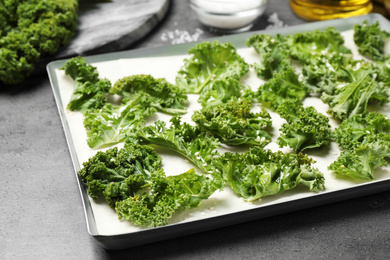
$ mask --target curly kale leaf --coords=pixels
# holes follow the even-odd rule
[[[208,177],[203,175],[196,175],[193,169],[182,174],[173,176],[166,176],[162,168],[162,158],[150,147],[132,143],[126,143],[122,149],[115,147],[104,152],[100,151],[98,152],[86,162],[83,163],[83,167],[79,172],[80,179],[87,185],[89,194],[93,200],[103,196],[110,207],[116,209],[119,218],[123,218],[132,222],[137,225],[154,227],[166,225],[174,212],[180,209],[184,210],[197,207],[218,189],[216,182]]]
[[[357,114],[363,114],[367,112],[367,106],[370,102],[375,101],[382,105],[389,101],[389,94],[388,87],[382,82],[377,82],[378,71],[373,67],[366,64],[355,70],[353,69],[343,69],[348,79],[347,84],[335,90],[333,94],[323,93],[321,97],[322,101],[330,106],[330,114],[338,119],[343,120]]]
[[[259,88],[257,92],[257,98],[259,102],[263,102],[268,103],[271,109],[276,110],[279,105],[287,98],[302,100],[309,94],[309,90],[303,83],[299,81],[298,76],[292,68],[289,68],[276,74],[269,80],[261,86]]]
[[[266,34],[256,34],[247,39],[246,44],[249,47],[253,47],[260,56],[260,62],[254,64],[254,68],[259,78],[267,80],[273,77],[277,73],[291,67],[292,60],[289,55],[288,46],[286,42],[286,37],[278,34],[274,37]]]
[[[248,89],[243,86],[238,80],[231,78],[227,78],[225,79],[221,79],[216,81],[211,85],[206,86],[199,95],[198,102],[202,104],[202,107],[211,106],[218,105],[216,104],[224,103],[231,99],[235,97],[239,97],[242,95],[242,91],[248,92]]]
[[[79,111],[83,113],[83,114],[90,110],[102,108],[107,101],[107,94],[111,86],[111,82],[107,79],[99,79],[99,74],[96,67],[86,63],[85,58],[81,57],[75,57],[68,60],[61,69],[65,71],[65,74],[70,76],[74,80],[75,84],[73,93],[69,102],[66,108],[73,111]]]
[[[348,176],[355,179],[366,180],[373,180],[375,169],[382,166],[387,166],[386,158],[390,159],[390,137],[389,133],[380,133],[378,134],[370,134],[364,137],[363,141],[360,143],[355,143],[353,147],[347,150],[342,151],[340,155],[335,162],[334,162],[327,168],[336,174]]]
[[[352,52],[344,46],[344,39],[340,33],[333,27],[329,27],[324,30],[319,30],[319,29],[302,33],[296,33],[289,36],[287,40],[287,45],[289,46],[290,56],[294,59],[298,60],[302,65],[311,64],[316,64],[316,59],[326,56],[330,57],[334,55],[346,55],[351,56]]]
[[[207,86],[213,85],[215,81],[222,79],[231,78],[239,80],[249,71],[249,66],[237,52],[235,46],[229,42],[222,44],[217,41],[212,42],[202,42],[189,50],[190,58],[184,60],[184,64],[178,72],[175,83],[187,93],[192,93],[199,94]]]
[[[70,59],[66,61],[64,65],[59,69],[64,70],[65,74],[70,76],[73,80],[76,80],[82,82],[88,82],[95,83],[100,80],[99,79],[99,73],[96,67],[86,63],[86,61],[84,57],[78,56]]]
[[[302,74],[304,78],[304,83],[309,87],[312,92],[317,93],[322,93],[333,94],[338,89],[340,85],[346,82],[350,81],[350,78],[348,70],[357,68],[361,63],[361,61],[354,60],[350,57],[343,55],[324,55],[317,58],[314,63],[303,65],[302,70]]]
[[[187,159],[205,173],[213,173],[213,169],[211,166],[211,162],[215,156],[219,156],[219,152],[217,150],[220,146],[220,142],[215,138],[206,133],[202,132],[198,127],[186,123],[182,123],[180,117],[173,117],[170,122],[172,123],[169,128],[164,121],[156,121],[154,125],[152,125],[141,127],[128,136],[125,142],[131,142],[138,141],[142,144],[154,144],[168,148],[180,154]]]
[[[358,24],[354,25],[354,34],[353,38],[355,43],[358,47],[358,52],[364,56],[376,61],[380,61],[385,59],[385,52],[384,48],[386,39],[390,38],[390,33],[381,29],[378,21],[370,25],[366,19],[362,24]]]
[[[256,113],[251,112],[252,106],[252,100],[243,98],[243,99],[232,98],[230,101],[213,106],[209,106],[205,107],[199,111],[195,111],[191,119],[199,126],[201,130],[211,134],[217,138],[223,143],[229,145],[237,145],[246,144],[259,145],[263,147],[271,141],[271,137],[265,129],[270,127],[272,124],[271,118],[268,112],[264,109]]]
[[[329,170],[331,170],[337,174],[349,176],[356,179],[369,180],[374,180],[374,172],[377,167],[386,166],[387,162],[385,158],[390,158],[390,120],[385,116],[376,112],[371,112],[364,115],[356,115],[343,121],[338,128],[336,128],[333,134],[334,139],[343,150],[337,160],[329,166]]]
[[[277,140],[277,144],[281,147],[288,146],[294,150],[294,152],[299,153],[306,149],[318,148],[329,144],[331,137],[331,131],[328,117],[320,113],[312,106],[304,107],[300,101],[292,100],[287,100],[281,104],[276,111],[283,118],[288,122],[282,125],[280,129],[280,135]]]
[[[241,196],[247,201],[253,201],[261,198],[265,196],[280,194],[287,190],[292,189],[301,183],[306,186],[312,191],[317,192],[325,188],[323,175],[318,169],[310,167],[313,162],[310,158],[301,154],[285,154],[280,151],[276,152],[266,149],[255,146],[248,151],[243,153],[226,153],[222,156],[215,159],[212,163],[222,176],[222,177],[235,193]]]
[[[76,28],[78,15],[78,1],[74,0],[48,0],[46,1],[36,0],[30,1],[7,1],[2,4],[0,14],[0,81],[8,85],[20,83],[30,76],[34,69],[36,64],[41,58],[55,53],[62,46],[66,45],[74,35],[74,29]]]
[[[145,118],[153,114],[157,111],[153,108],[136,105],[130,102],[117,106],[108,103],[100,109],[85,112],[84,125],[87,131],[87,142],[90,148],[100,148],[109,146],[124,141],[127,134],[128,134],[133,130],[145,123]]]
[[[156,227],[166,225],[174,213],[179,210],[184,210],[199,207],[203,200],[207,199],[218,189],[213,180],[203,175],[197,175],[192,169],[182,174],[173,176],[155,178],[151,186],[151,190],[149,194],[139,195],[120,201],[116,205],[116,210],[119,217],[128,220],[137,225],[152,227]]]
[[[140,94],[147,99],[147,105],[155,108],[159,111],[171,114],[182,114],[187,111],[183,105],[188,102],[186,93],[184,94],[183,90],[165,80],[166,79],[160,78],[156,79],[150,75],[132,75],[118,80],[110,90],[111,95],[117,94],[123,97],[127,100],[139,100]]]
[[[349,150],[361,144],[367,136],[372,135],[376,135],[381,133],[385,133],[390,134],[390,120],[384,115],[380,113],[376,112],[370,112],[364,115],[355,115],[350,118],[345,120],[336,128],[332,134],[333,138],[336,142],[342,149]]]
[[[80,179],[87,185],[89,195],[94,199],[104,196],[110,207],[114,208],[116,202],[136,195],[146,186],[150,185],[154,175],[160,176],[162,174],[160,170],[162,160],[160,156],[150,147],[133,144],[126,144],[121,150],[116,147],[109,149],[105,152],[99,151],[87,161],[83,163],[83,167],[79,172]]]

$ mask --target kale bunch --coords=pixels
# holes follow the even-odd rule
[[[77,24],[78,14],[78,0],[48,0],[44,1],[40,0],[10,0],[10,1],[0,1],[0,82],[8,85],[20,83],[32,73],[36,64],[42,57],[53,54],[62,46],[68,43],[74,34],[74,30]]]

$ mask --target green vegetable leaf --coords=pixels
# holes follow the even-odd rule
[[[309,89],[299,81],[298,77],[293,68],[289,68],[274,75],[274,77],[269,80],[261,86],[259,88],[257,92],[257,97],[258,101],[267,103],[271,109],[276,110],[279,105],[287,98],[302,100],[308,95]]]
[[[168,224],[168,221],[177,210],[184,210],[198,207],[202,202],[215,192],[218,188],[213,184],[213,180],[203,175],[197,175],[192,169],[182,174],[155,179],[152,186],[149,194],[131,197],[116,204],[116,208],[119,218],[123,218],[132,222],[137,225],[156,227]]]
[[[366,19],[362,24],[358,24],[354,25],[354,41],[358,48],[359,53],[371,59],[378,61],[385,59],[385,52],[384,48],[386,39],[390,38],[390,33],[381,29],[378,21],[370,25]]]
[[[302,152],[303,150],[322,147],[330,143],[331,135],[329,120],[327,116],[321,114],[313,106],[304,107],[300,101],[294,100],[287,100],[281,104],[276,111],[283,118],[288,122],[281,125],[280,131],[280,135],[277,140],[277,144],[281,147],[288,146],[292,148],[297,153]]]
[[[351,51],[344,46],[344,39],[340,33],[333,27],[329,27],[323,30],[319,30],[319,29],[302,33],[297,33],[293,34],[288,37],[287,43],[289,47],[290,54],[292,58],[298,60],[302,65],[309,64],[316,64],[316,60],[325,56],[342,55],[346,55],[351,56]]]
[[[247,201],[253,201],[262,197],[271,195],[280,194],[287,190],[294,188],[301,183],[307,186],[312,191],[317,192],[325,188],[323,174],[317,169],[310,166],[313,162],[310,158],[301,154],[285,154],[279,151],[274,153],[270,150],[261,148],[256,146],[251,148],[249,151],[242,153],[226,153],[222,156],[215,159],[213,163],[217,170],[219,170],[223,178],[229,186],[233,189],[235,193],[241,196]]]
[[[99,151],[92,157],[88,161],[83,163],[83,167],[79,172],[80,179],[88,186],[88,194],[94,199],[104,196],[110,207],[114,208],[116,202],[136,195],[146,185],[150,185],[153,176],[162,174],[160,170],[162,160],[160,156],[150,147],[133,144],[126,144],[121,150],[116,147],[111,148],[104,152]]]
[[[376,112],[371,112],[363,115],[355,115],[343,121],[335,130],[333,134],[334,139],[343,150],[337,160],[331,164],[328,168],[337,174],[349,176],[356,179],[369,180],[374,180],[374,172],[377,167],[388,165],[385,158],[390,158],[390,120],[385,116]]]
[[[286,42],[286,37],[278,34],[274,37],[266,34],[255,34],[248,38],[245,44],[249,47],[253,47],[260,56],[260,62],[254,64],[254,68],[257,73],[258,77],[267,80],[273,77],[277,73],[291,67],[292,60],[289,55],[288,46]]]
[[[201,92],[199,97],[198,102],[202,104],[202,107],[210,106],[211,107],[221,103],[225,103],[231,99],[235,97],[241,97],[243,90],[245,94],[249,90],[243,86],[238,80],[231,78],[227,78],[225,79],[217,80],[211,85],[206,86]]]
[[[138,129],[127,138],[125,142],[133,142],[138,140],[142,144],[153,144],[162,146],[170,149],[182,155],[183,156],[205,173],[214,173],[214,169],[211,167],[211,163],[214,158],[220,154],[217,150],[220,146],[220,142],[215,138],[206,133],[202,132],[198,127],[185,123],[181,123],[180,117],[173,117],[171,120],[171,125],[169,128],[164,121],[158,121],[153,125],[145,126]]]
[[[360,145],[368,135],[376,135],[381,133],[385,133],[390,134],[390,120],[384,115],[380,113],[376,112],[370,112],[364,115],[355,115],[350,118],[345,120],[336,128],[332,134],[333,138],[342,149],[348,150],[353,149],[356,145]]]
[[[352,149],[342,151],[337,160],[331,164],[328,168],[336,174],[348,176],[355,179],[366,180],[374,180],[374,172],[376,168],[383,166],[387,166],[387,162],[385,158],[390,158],[390,135],[387,133],[380,133],[375,135],[376,134],[367,135],[360,144],[355,144]]]
[[[356,69],[363,61],[354,60],[350,57],[345,55],[324,55],[317,58],[311,63],[303,65],[302,70],[302,74],[304,78],[304,82],[309,88],[312,92],[317,93],[322,93],[333,94],[338,89],[341,84],[345,84],[345,82],[351,82],[350,74],[346,68],[348,67],[351,69]]]
[[[100,148],[105,147],[124,141],[127,134],[131,132],[132,130],[145,123],[145,118],[152,115],[157,111],[153,108],[146,108],[140,105],[135,105],[131,102],[128,102],[119,106],[115,106],[109,103],[108,103],[100,109],[86,112],[84,120],[84,125],[87,131],[87,142],[90,148]]]
[[[65,74],[70,76],[75,82],[75,87],[70,100],[66,108],[73,111],[79,111],[83,113],[83,114],[90,110],[102,108],[107,101],[107,96],[108,92],[111,87],[111,82],[107,79],[99,80],[99,74],[96,67],[86,63],[85,58],[81,57],[75,57],[68,60],[62,68],[65,72]]]
[[[178,72],[175,83],[187,93],[194,93],[199,94],[207,86],[211,87],[215,81],[222,79],[231,78],[238,80],[249,71],[249,66],[242,57],[237,54],[236,49],[233,44],[229,43],[222,44],[217,41],[211,42],[202,42],[189,50],[190,58],[184,60],[184,64]]]
[[[344,70],[349,77],[350,83],[347,84],[338,89],[332,94],[323,93],[321,97],[322,101],[326,103],[330,106],[330,114],[336,118],[343,120],[357,114],[363,114],[367,112],[367,106],[370,101],[377,101],[382,105],[389,101],[389,93],[387,88],[383,83],[376,81],[377,75],[377,70],[370,66],[362,66],[356,70]]]
[[[148,105],[155,108],[159,111],[174,114],[182,114],[186,112],[184,105],[188,103],[187,97],[181,89],[162,78],[157,79],[149,75],[133,75],[118,80],[110,90],[111,95],[117,94],[123,97],[127,100],[131,100],[133,101],[139,99],[141,94],[143,99],[146,99],[144,105]]]
[[[251,112],[252,106],[252,100],[243,98],[243,99],[232,98],[228,101],[214,106],[209,106],[205,107],[199,111],[195,111],[191,119],[199,126],[201,130],[211,134],[220,140],[221,143],[232,145],[239,145],[246,144],[259,145],[263,147],[271,141],[271,136],[267,133],[266,129],[272,125],[271,118],[268,112],[264,109],[256,113]]]

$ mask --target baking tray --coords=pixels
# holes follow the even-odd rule
[[[176,216],[169,225],[155,228],[141,228],[133,226],[128,222],[118,220],[114,211],[101,201],[94,201],[89,198],[86,187],[80,180],[77,173],[81,169],[81,164],[98,151],[87,148],[82,122],[82,117],[76,112],[66,111],[67,100],[73,89],[73,81],[59,69],[65,64],[66,60],[59,60],[47,64],[48,74],[63,126],[74,167],[74,171],[79,188],[86,217],[87,231],[103,247],[110,250],[122,249],[182,236],[275,215],[375,193],[390,190],[390,167],[378,169],[375,174],[376,180],[367,182],[355,181],[345,178],[336,178],[326,169],[330,162],[336,158],[339,152],[337,144],[333,143],[326,151],[311,151],[307,153],[317,161],[316,166],[324,173],[326,180],[326,190],[318,193],[309,192],[302,188],[297,188],[280,195],[266,197],[254,203],[245,203],[227,187],[222,195],[218,194],[203,203],[200,208]],[[130,50],[86,57],[87,62],[94,65],[98,68],[101,77],[107,77],[113,82],[121,77],[139,73],[150,74],[156,77],[166,76],[167,80],[172,82],[189,49],[198,42],[154,48]],[[256,62],[256,53],[245,45],[245,40],[255,33],[260,34],[264,33],[272,35],[279,34],[289,34],[327,28],[331,26],[348,35],[355,24],[360,23],[366,20],[370,23],[378,21],[382,29],[390,32],[390,22],[382,16],[375,13],[357,17],[317,22],[271,30],[251,32],[213,38],[207,41],[232,42],[243,56],[253,56],[249,63]],[[176,165],[177,159],[174,155],[167,153],[163,158],[165,171],[169,173],[165,167],[181,168],[186,165]],[[327,106],[314,98],[308,98],[305,104],[314,106],[321,112],[326,113]],[[282,122],[272,115],[274,130],[276,134]],[[388,104],[379,111],[390,117],[390,106]],[[254,79],[247,79],[250,84],[261,84]],[[190,103],[196,103],[196,99],[190,97]],[[224,203],[224,198],[229,198],[229,203]],[[160,114],[162,120],[168,120]],[[331,122],[333,128],[337,125]],[[329,159],[329,153],[334,157]]]

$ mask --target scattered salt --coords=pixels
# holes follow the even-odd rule
[[[268,22],[272,23],[265,28],[267,29],[280,28],[288,26],[284,23],[284,22],[280,20],[277,13],[275,13],[271,14],[268,18]]]
[[[164,32],[161,36],[161,40],[165,42],[166,41],[170,41],[172,45],[176,44],[180,44],[190,42],[194,42],[199,40],[201,35],[205,32],[197,27],[195,31],[192,35],[190,32],[183,30],[176,29],[173,31]]]

